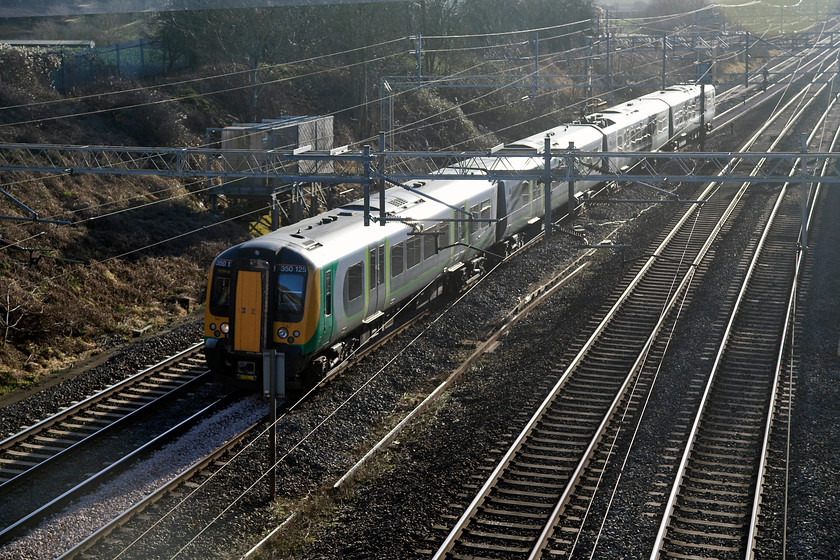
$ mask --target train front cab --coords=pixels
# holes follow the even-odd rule
[[[287,377],[294,376],[303,367],[305,354],[311,353],[321,337],[329,335],[329,316],[320,317],[319,312],[322,308],[320,283],[320,274],[296,252],[284,248],[276,256],[260,255],[267,258],[225,258],[225,254],[215,261],[208,280],[207,301],[205,312],[205,354],[209,368],[226,375],[249,381],[259,381],[268,366],[265,351],[273,348],[283,355],[283,363]]]

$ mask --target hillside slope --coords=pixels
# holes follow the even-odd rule
[[[189,182],[167,178],[72,174],[0,173],[0,188],[45,219],[68,221],[69,225],[0,220],[0,385],[6,390],[27,383],[129,337],[134,328],[159,327],[186,313],[184,301],[201,304],[207,265],[222,249],[247,237],[247,225],[229,220],[223,204],[215,215],[210,211],[203,181]],[[134,89],[137,84],[110,81],[76,94],[75,100],[64,99],[44,79],[53,61],[49,57],[9,48],[0,50],[0,143],[181,146],[198,145],[206,126],[218,126],[217,118],[231,118],[222,108],[210,102],[196,103],[195,99],[162,104],[166,96],[154,89]],[[29,217],[23,209],[4,196],[0,216]],[[113,96],[96,94],[123,91]]]
[[[266,201],[220,201],[213,212],[205,182],[156,177],[0,172],[0,188],[45,219],[68,221],[70,226],[0,219],[0,392],[23,386],[131,337],[131,331],[149,326],[161,328],[188,312],[182,302],[191,301],[190,310],[202,304],[208,265],[220,251],[249,237],[248,222],[262,213]],[[53,55],[0,46],[0,143],[135,146],[201,146],[207,128],[252,120],[247,74],[220,67],[194,69],[189,75],[166,77],[177,86],[134,83],[111,79],[65,97],[54,91],[46,77],[57,62]],[[424,133],[398,135],[401,149],[425,149],[455,145],[468,149],[494,145],[498,140],[464,112],[483,108],[463,106],[430,89],[402,97],[396,111],[397,122],[427,121]],[[293,114],[328,114],[335,105],[334,93],[347,87],[349,76],[340,72],[331,77],[309,80],[305,86],[282,82],[260,87],[261,111],[268,117]],[[351,143],[357,135],[374,124],[356,122],[352,113],[335,116],[335,145]],[[0,216],[28,217],[27,211],[6,197],[0,197]],[[505,106],[507,123],[521,118],[501,94],[484,103]],[[505,123],[485,122],[486,127],[503,127]]]

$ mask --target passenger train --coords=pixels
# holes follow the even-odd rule
[[[539,228],[544,211],[543,186],[536,181],[490,180],[476,171],[475,179],[451,179],[447,174],[464,174],[465,168],[542,169],[545,137],[549,136],[553,151],[573,147],[586,152],[621,152],[654,151],[699,133],[702,126],[710,124],[715,114],[715,91],[712,86],[676,85],[586,116],[505,146],[507,153],[533,153],[533,158],[494,156],[439,170],[434,179],[413,185],[420,194],[396,186],[385,190],[386,215],[403,220],[364,226],[362,200],[301,221],[227,249],[216,258],[209,272],[204,330],[206,360],[212,370],[243,379],[259,380],[270,365],[265,350],[275,349],[287,381],[307,372],[323,373],[333,367],[388,321],[408,301],[425,303],[444,292],[449,285],[462,283],[480,275],[488,254],[500,255],[516,248],[530,229]],[[553,181],[551,189],[551,209],[567,204],[568,184]],[[592,182],[578,181],[575,186],[576,195],[592,188]],[[607,164],[616,168],[628,164],[626,158],[612,157]],[[371,200],[371,213],[380,212],[375,199]]]

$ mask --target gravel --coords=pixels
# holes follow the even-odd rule
[[[23,537],[9,543],[2,548],[3,557],[30,560],[54,558],[72,547],[83,537],[97,530],[194,463],[209,454],[265,415],[265,404],[255,396],[234,404],[212,417],[200,422],[176,441],[166,446],[147,459],[138,462],[114,479],[101,486],[93,493],[73,504]]]
[[[26,390],[0,397],[0,425],[3,431],[0,437],[9,437],[22,429],[136,373],[146,366],[160,361],[201,340],[201,320],[194,317],[160,335],[149,337],[137,342],[113,347],[101,354],[54,375],[57,379],[67,379],[55,385],[47,385],[54,380],[49,379],[34,384]],[[30,395],[21,399],[20,395]]]
[[[133,523],[110,548],[97,549],[95,557],[112,557],[147,529],[149,524],[177,505],[177,509],[120,557],[125,558],[170,558],[184,546],[183,557],[237,557],[291,512],[312,507],[266,554],[299,558],[426,558],[447,533],[435,526],[449,526],[472,497],[499,451],[507,447],[556,376],[555,368],[583,336],[636,257],[641,256],[677,207],[669,204],[647,208],[620,204],[592,206],[577,222],[594,243],[608,236],[616,243],[631,243],[630,249],[597,252],[592,267],[511,331],[492,355],[482,359],[444,399],[400,436],[400,441],[363,474],[355,488],[330,498],[324,491],[390,427],[441,381],[521,296],[583,251],[561,234],[493,272],[438,319],[427,318],[279,421],[278,507],[269,507],[266,485],[259,477],[267,468],[265,439],[258,440],[181,506],[179,496],[166,498],[148,514],[150,521]],[[825,457],[824,449],[837,449],[838,436],[826,419],[838,414],[837,375],[837,272],[833,266],[815,269],[813,283],[825,297],[809,301],[805,319],[814,322],[803,344],[802,376],[815,381],[806,389],[799,389],[794,440],[794,503],[808,504],[793,513],[790,551],[802,558],[830,556],[839,543],[826,519],[836,519],[838,491],[834,489],[839,460]],[[22,426],[107,384],[135,372],[137,365],[155,360],[185,346],[198,335],[198,323],[190,323],[160,338],[118,349],[114,358],[72,380],[0,410],[3,426]],[[826,245],[814,243],[822,262],[838,262],[831,250],[838,245],[836,224]],[[747,225],[717,251],[732,252],[749,237]],[[723,285],[733,270],[711,268],[710,273]],[[70,542],[75,538],[57,539],[53,529],[39,533],[44,541]],[[651,196],[640,186],[621,193],[628,198]],[[181,467],[171,464],[149,476],[163,478]],[[712,323],[717,319],[710,308],[704,321]],[[723,297],[713,291],[694,297]],[[519,349],[531,349],[524,357]]]
[[[576,283],[511,332],[500,349],[475,369],[449,396],[445,404],[400,438],[401,444],[380,460],[380,473],[362,481],[356,490],[337,501],[333,512],[304,532],[305,538],[275,544],[263,554],[297,558],[428,558],[474,495],[501,451],[507,448],[552,380],[555,366],[581,333],[590,331],[585,322],[626,270],[615,258],[590,270],[585,284]],[[800,375],[812,381],[798,396],[792,452],[792,494],[788,551],[800,558],[832,557],[840,542],[836,533],[838,493],[835,482],[840,469],[840,461],[825,449],[838,449],[838,435],[829,419],[837,416],[838,328],[836,304],[840,297],[835,264],[820,267],[819,297],[809,300],[810,315],[806,315],[810,346],[804,347]],[[685,417],[680,412],[691,392],[691,373],[701,369],[709,347],[704,341],[710,329],[722,320],[716,311],[738,269],[736,256],[752,241],[752,224],[765,209],[766,192],[756,187],[714,251],[723,257],[706,266],[709,281],[691,298],[696,304],[685,312],[692,320],[687,332],[674,342],[673,356],[666,367],[675,374],[659,387],[648,423],[669,426]],[[595,557],[642,557],[650,553],[651,526],[658,521],[644,505],[661,499],[652,477],[665,437],[661,429],[647,433],[627,465],[627,489],[618,494],[609,523],[614,529],[603,536]],[[650,228],[662,228],[671,209],[656,208],[617,237],[635,244],[626,259],[640,254],[650,239]],[[825,242],[820,262],[836,263],[837,222]],[[527,257],[523,267],[533,267],[532,259],[552,261],[551,249]],[[825,217],[837,212],[838,195],[822,209]],[[595,531],[578,551],[588,558]],[[496,278],[498,286],[517,286],[514,277]],[[599,217],[603,226],[608,220],[591,211],[584,221]],[[525,360],[517,349],[528,349]]]
[[[281,420],[278,426],[278,450],[282,458],[277,480],[282,503],[289,504],[338,478],[371,444],[384,427],[392,424],[421,397],[430,392],[473,346],[470,341],[480,338],[527,290],[582,251],[558,233],[550,243],[544,243],[495,271],[439,318],[423,320],[382,351],[376,353]],[[258,441],[204,488],[143,537],[122,558],[167,558],[208,526],[185,551],[191,557],[229,557],[249,548],[261,533],[271,528],[281,517],[267,507],[267,490],[257,477],[267,469],[265,441]],[[135,364],[156,359],[155,349],[164,355],[180,348],[163,349],[166,342],[191,340],[189,329],[197,330],[197,325],[190,325],[156,343],[149,341],[119,351],[118,355],[84,376],[2,410],[4,415],[21,425],[38,416],[38,411],[52,411],[90,391],[135,371],[120,364],[126,361]],[[618,205],[594,207],[581,222],[593,240],[599,241],[607,234],[620,243],[622,235],[613,235],[615,224],[638,214],[638,208]],[[554,314],[553,320],[566,324],[566,343],[575,337],[577,319],[582,323],[599,305],[591,292],[576,288],[561,295],[566,311]],[[491,426],[484,415],[499,412],[491,400],[478,399],[455,407],[472,417],[482,411],[478,421],[471,420],[473,436],[493,436],[510,425],[503,416]],[[61,550],[97,523],[92,521],[46,528],[32,535],[46,550]],[[541,382],[539,373],[519,380],[511,367],[509,376],[485,379],[472,373],[470,378],[500,394],[513,390],[533,401],[532,387]],[[95,552],[97,557],[113,556],[146,529],[139,521],[123,533],[113,548]],[[598,268],[614,280],[625,265],[604,255]],[[164,499],[147,517],[156,518],[176,506],[180,498]],[[504,404],[509,414],[517,414],[521,407],[513,397]],[[609,291],[609,283],[603,282],[596,290],[603,298]],[[170,476],[179,468],[171,463],[168,474],[155,472],[155,478]],[[513,366],[521,359],[514,353],[503,353]],[[532,324],[521,331],[541,330],[547,325]],[[35,408],[29,417],[20,413],[30,403]],[[656,209],[645,213],[642,221],[662,213]],[[457,415],[451,422],[452,427],[467,423]],[[425,512],[431,514],[441,511],[436,505]],[[461,452],[460,444],[450,448],[453,453]]]

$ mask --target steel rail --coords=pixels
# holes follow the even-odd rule
[[[137,459],[141,455],[154,449],[161,444],[184,432],[202,416],[228,403],[237,392],[233,392],[212,403],[146,443],[88,478],[36,510],[0,531],[0,542],[4,542],[13,536],[17,536],[29,525],[44,519],[80,495],[93,484],[102,482],[107,477],[124,468],[133,460]]]
[[[770,150],[774,149],[782,139],[798,121],[814,101],[825,89],[827,85],[823,84],[817,92],[801,107],[792,115],[788,123],[784,126],[777,139],[772,144]],[[772,217],[768,222],[758,248],[754,256],[753,263],[750,268],[742,287],[742,291],[746,286],[752,274],[752,272],[759,256],[764,242],[773,222]],[[778,208],[788,184],[785,184],[778,197],[774,211]],[[785,109],[789,107],[796,100],[807,90],[804,90],[795,96],[786,104]],[[820,123],[824,119],[830,109],[835,104],[836,98],[831,103],[828,109],[821,118]],[[791,176],[795,173],[798,165],[794,164],[789,174]],[[757,173],[757,169],[764,163],[762,159],[755,167],[753,171]],[[724,339],[725,341],[733,322],[732,321],[730,321]],[[669,500],[668,511],[670,512],[673,507],[673,501]],[[740,293],[736,305],[736,310],[742,298]],[[659,533],[657,536],[657,544],[661,541]],[[725,342],[721,344],[721,353],[725,346]],[[715,363],[716,366],[720,357],[720,354]],[[751,141],[757,138],[758,134],[756,134]],[[764,126],[761,132],[768,127]],[[736,312],[733,312],[733,321]],[[686,449],[691,448],[689,443]],[[711,387],[711,379],[708,386]],[[698,412],[698,420],[701,415]],[[815,128],[819,127],[819,122]],[[745,182],[743,186],[748,185]],[[783,110],[778,113],[782,114]],[[768,126],[771,124],[768,122]],[[704,398],[705,401],[705,393]],[[702,411],[702,403],[701,408]]]
[[[801,57],[792,57],[785,55],[775,57],[779,59],[769,70],[770,73],[777,73],[785,71],[788,67],[796,65]],[[750,90],[759,87],[757,83],[753,82],[746,86],[742,83],[728,89],[720,96],[725,98],[742,93],[746,95]],[[816,41],[815,44],[807,49],[809,51],[819,48],[826,50],[830,50],[834,45],[831,41],[830,36],[820,40]],[[838,27],[836,26],[831,30],[824,31],[823,33],[833,32]]]
[[[523,429],[492,472],[476,496],[468,506],[434,556],[435,560],[443,558],[452,548],[468,522],[492,489],[495,481],[510,463],[522,444],[572,373],[577,368],[594,345],[601,334],[634,292],[636,288],[682,227],[696,211],[697,206],[693,206],[686,211],[656,249],[647,259],[639,271],[587,340]],[[724,214],[714,229],[715,236],[734,208],[734,203]],[[698,198],[706,196],[715,188],[715,184],[709,184]],[[600,430],[593,439],[599,439]],[[622,386],[621,394],[628,380]],[[746,192],[743,187],[739,193]],[[606,424],[602,422],[601,429]],[[707,246],[711,243],[707,240]]]
[[[690,453],[697,436],[702,418],[711,392],[712,386],[724,354],[739,308],[747,292],[749,282],[755,269],[766,239],[769,234],[774,218],[783,198],[786,188],[778,194],[771,216],[766,225],[738,295],[733,312],[730,317],[703,394],[679,465],[660,526],[650,558],[656,560],[661,554],[665,536],[679,490],[681,481],[686,469]]]
[[[115,530],[127,524],[137,515],[162,498],[168,493],[193,477],[205,470],[218,459],[232,450],[270,418],[266,415],[206,457],[200,460],[183,472],[129,508],[60,556],[59,559],[74,558],[95,546]],[[372,342],[359,348],[358,352],[331,370],[312,388],[294,401],[283,402],[280,406],[280,410],[286,413],[292,412],[316,391],[321,389],[341,375],[347,369],[358,362],[424,317],[429,311],[425,310],[412,316],[398,326],[372,338]]]
[[[0,450],[4,449],[17,442],[27,437],[37,429],[44,429],[90,405],[125,388],[135,382],[144,375],[148,375],[151,371],[160,366],[162,364],[155,364],[127,378],[68,407],[49,417],[44,419],[21,431],[0,441]],[[165,360],[170,361],[198,348],[202,346],[204,342],[193,345],[181,352]]]
[[[507,315],[502,326],[484,342],[430,394],[373,447],[333,485],[333,490],[337,490],[354,477],[356,471],[380,451],[389,445],[393,440],[414,418],[420,414],[448,388],[479,358],[493,347],[501,337],[532,310],[589,266],[589,261],[583,260],[595,253],[594,249],[589,249],[577,258],[560,273],[524,297]],[[545,237],[545,230],[543,229],[509,254],[502,262],[508,262],[537,244]],[[260,550],[262,546],[297,514],[293,513],[259,543],[252,548],[243,558],[248,557]],[[555,227],[568,216],[567,212],[552,222]],[[596,196],[607,188],[603,187],[597,191]],[[331,379],[333,375],[329,374],[324,380]]]
[[[747,190],[744,184],[731,202],[728,209],[719,220],[717,225],[687,269],[679,285],[672,291],[672,295],[662,310],[659,319],[638,355],[625,380],[607,411],[604,413],[604,417],[589,445],[577,465],[573,474],[557,502],[529,556],[529,560],[535,560],[541,557],[543,549],[552,533],[556,524],[569,498],[576,487],[597,446],[625,395],[627,388],[635,377],[635,372],[641,370],[667,318],[678,303],[694,278],[695,272],[716,239],[719,232]]]
[[[744,105],[737,105],[720,114],[715,116],[715,126],[709,134],[714,134],[747,114],[750,108],[761,105],[775,96],[783,92],[787,85],[782,83],[776,83],[766,91],[757,92],[754,96],[744,101]],[[809,62],[814,65],[820,64],[832,54],[836,54],[839,49],[835,49],[830,53],[826,53],[823,59],[819,59]],[[829,64],[837,64],[837,60],[832,60]],[[732,112],[732,118],[725,118]]]
[[[771,393],[771,399],[765,424],[765,429],[760,456],[759,469],[756,479],[756,483],[745,558],[749,560],[753,558],[756,541],[761,499],[763,488],[764,473],[766,469],[767,459],[772,429],[773,412],[776,405],[779,381],[782,373],[783,360],[788,331],[792,330],[793,312],[798,291],[799,280],[804,259],[804,247],[802,247],[802,229],[800,235],[790,296],[787,306],[786,317],[774,374],[774,381]],[[839,99],[835,97],[809,137],[808,144],[814,139],[816,132]],[[813,201],[806,225],[811,222],[816,204],[820,191],[820,183],[814,188]],[[830,151],[834,150],[840,138],[840,126],[835,131],[830,146]],[[828,168],[827,162],[822,169],[823,176],[827,172]],[[808,196],[803,190],[802,197]],[[806,226],[805,231],[811,228]],[[793,169],[791,174],[796,173]]]
[[[10,448],[49,429],[59,423],[87,410],[111,397],[152,376],[172,365],[195,354],[203,343],[198,343],[183,351],[87,398],[7,438],[0,443],[0,450]],[[158,405],[160,401],[191,386],[209,373],[205,371],[178,386],[165,394],[143,404],[54,454],[0,484],[0,490],[11,486],[32,475],[40,469],[74,452],[93,441],[99,438],[150,408]]]
[[[526,438],[573,371],[581,362],[602,332],[653,264],[656,259],[679,230],[695,212],[697,207],[693,206],[686,211],[659,246],[649,258],[572,361],[551,391],[497,465],[476,496],[456,523],[434,556],[435,560],[442,558],[450,551],[473,515],[493,488],[495,481],[507,467]],[[754,134],[742,147],[739,152],[746,151],[803,93],[800,93],[791,100]],[[736,202],[732,203],[716,225],[712,234],[708,237],[704,245],[707,249],[733,210]],[[538,556],[550,531],[551,523],[545,525],[537,544],[532,549],[531,557]],[[568,495],[567,487],[552,514],[553,520],[559,511]],[[589,453],[583,455],[576,470],[578,475],[588,461]],[[698,198],[703,198],[716,187],[716,183],[710,183]],[[596,442],[607,423],[606,418],[591,441]],[[739,190],[738,201],[746,190],[748,183],[744,183]],[[590,444],[588,452],[595,448]],[[689,267],[689,273],[695,267]],[[757,172],[757,165],[752,172]],[[626,379],[623,388],[628,384]]]
[[[641,368],[665,321],[667,316],[693,278],[694,272],[700,264],[715,240],[719,231],[739,201],[748,184],[744,183],[730,205],[730,210],[723,215],[719,221],[718,225],[707,239],[700,251],[689,267],[679,286],[674,290],[671,298],[663,309],[660,318],[631,369],[630,373],[615,398],[597,431],[555,507],[530,555],[528,560],[534,560],[541,556],[541,551],[547,542],[567,500],[572,493],[610,420],[615,410],[620,403],[626,388],[632,380],[634,372]],[[805,108],[801,108],[799,112],[791,118],[791,122],[784,128],[786,132],[799,116],[803,113]],[[756,168],[762,164],[758,163]]]
[[[162,498],[167,493],[175,489],[206,469],[212,464],[236,447],[244,440],[253,433],[258,426],[268,418],[266,417],[256,422],[228,441],[222,446],[196,462],[181,473],[167,482],[127,509],[70,549],[58,556],[56,560],[73,558],[93,547],[100,541]],[[215,407],[225,399],[229,400],[230,395],[211,405],[184,422],[186,427],[190,427],[186,423],[198,418],[204,413]]]
[[[436,400],[471,366],[482,356],[495,346],[499,339],[534,309],[589,266],[591,261],[583,261],[595,251],[590,249],[578,258],[558,275],[550,281],[541,286],[523,299],[511,310],[503,324],[476,348],[466,360],[462,363],[417,406],[407,415],[333,485],[333,490],[338,490],[348,481],[352,479],[356,472],[383,448],[387,447],[404,428],[417,416],[426,410],[432,402]]]
[[[697,438],[701,421],[711,394],[712,388],[731,337],[735,322],[750,286],[750,282],[762,256],[765,243],[773,227],[776,216],[787,191],[787,183],[779,193],[770,216],[758,244],[738,294],[733,311],[728,322],[708,379],[678,468],[654,544],[650,558],[654,560],[661,555],[669,525],[692,449]],[[770,405],[767,418],[759,463],[759,473],[757,478],[748,538],[748,550],[745,558],[750,559],[755,535],[760,497],[760,489],[763,478],[763,470],[769,439],[771,421],[773,413],[780,368],[783,361],[784,343],[789,323],[786,319],[774,371]],[[793,283],[795,289],[801,260],[798,254]],[[790,317],[793,301],[789,299],[785,316]],[[835,104],[833,99],[821,120]],[[784,128],[785,133],[790,129],[795,119]],[[781,140],[781,136],[773,143],[772,150]],[[790,176],[796,173],[797,168],[795,165],[790,172]],[[797,112],[797,118],[802,115],[806,107]],[[796,297],[792,288],[790,298]],[[817,95],[823,91],[824,85]]]
[[[792,57],[785,55],[779,56],[774,66],[769,68],[769,72],[775,74],[786,71],[788,67],[796,65],[800,57]],[[724,91],[722,95],[717,97],[723,97],[727,99],[732,96],[744,94],[745,96],[749,91],[758,87],[758,83],[752,82],[747,86],[740,83]],[[812,50],[816,48],[829,49],[833,47],[829,36],[821,41],[817,41],[809,50]],[[820,45],[821,42],[829,44]]]

